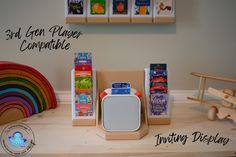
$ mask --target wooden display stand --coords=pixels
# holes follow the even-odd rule
[[[97,71],[97,95],[103,91],[111,86],[112,82],[130,82],[131,86],[139,91],[142,91],[141,106],[141,125],[139,129],[140,130],[135,131],[119,132],[109,132],[104,130],[102,124],[101,119],[101,107],[100,100],[97,101],[97,111],[96,116],[97,114],[96,120],[96,124],[99,131],[98,130],[98,135],[102,137],[107,140],[113,140],[120,139],[118,140],[124,139],[126,140],[131,139],[129,140],[139,139],[146,135],[148,132],[148,127],[146,109],[146,102],[144,88],[144,72],[143,70],[137,71]]]
[[[96,125],[98,129],[98,135],[103,138],[107,140],[115,140],[119,139],[119,140],[123,139],[128,140],[140,139],[148,133],[148,124],[152,125],[161,124],[170,124],[170,120],[169,111],[167,116],[156,117],[148,116],[146,106],[149,99],[147,94],[146,94],[145,90],[147,90],[145,80],[147,80],[147,71],[140,70],[132,71],[102,71],[96,71],[98,72],[93,71],[93,84],[94,100],[96,113],[93,114],[97,116],[93,118],[81,118],[73,119],[73,113],[72,116],[72,125],[88,126],[92,126]],[[102,121],[102,113],[100,101],[101,101],[98,96],[101,92],[110,87],[113,82],[129,82],[132,88],[136,89],[142,93],[141,102],[141,123],[140,128],[136,131],[117,131],[111,132],[107,131],[103,128]],[[73,75],[74,73],[72,69],[72,92],[73,90]],[[74,102],[74,96],[72,93],[72,102]],[[72,106],[72,114],[73,112],[73,105]],[[168,103],[168,108],[170,106]]]
[[[151,125],[169,125],[171,122],[170,118],[154,118],[148,117],[148,124]]]
[[[171,123],[170,112],[170,107],[171,101],[170,96],[168,96],[169,98],[168,97],[167,111],[167,115],[163,115],[153,116],[150,115],[149,106],[149,104],[147,104],[148,108],[147,110],[148,124],[151,125],[169,125]],[[149,99],[150,83],[150,77],[149,72],[150,74],[150,70],[149,68],[145,68],[145,88],[146,86],[145,90],[147,103],[149,103]]]
[[[93,110],[94,108],[93,116],[84,117],[82,116],[77,116],[75,115],[75,111],[74,96],[75,98],[74,91],[75,91],[74,88],[74,68],[71,72],[71,83],[72,99],[72,125],[75,126],[95,126],[96,124],[96,106],[95,108],[96,100],[96,72],[97,71],[93,70]]]
[[[89,119],[84,119],[86,118],[82,119],[83,118],[79,119],[72,119],[72,125],[75,126],[95,126],[96,124],[96,120],[91,118]]]

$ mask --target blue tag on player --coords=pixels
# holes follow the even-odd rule
[[[117,89],[113,89],[112,87],[111,92],[111,94],[114,95],[115,94],[128,95],[130,94],[130,89],[121,89],[123,88]]]
[[[112,83],[112,88],[130,88],[130,83],[124,82],[115,82],[117,83]]]
[[[115,82],[117,83],[112,83],[111,93],[112,95],[117,94],[130,94],[131,93],[130,84],[130,83],[123,82],[119,83],[121,82]]]

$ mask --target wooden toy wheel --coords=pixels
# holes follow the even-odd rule
[[[218,111],[216,107],[214,106],[210,107],[210,109],[208,111],[208,119],[212,121],[216,120],[216,115]]]

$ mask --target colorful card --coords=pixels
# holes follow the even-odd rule
[[[165,64],[150,64],[150,70],[161,71],[166,71],[167,69],[167,65]]]
[[[151,15],[151,0],[135,0],[134,9],[134,15]]]
[[[83,15],[84,13],[84,7],[83,0],[67,0],[68,8],[68,15]]]
[[[92,56],[91,52],[86,52],[82,53],[76,53],[75,56],[75,60],[74,63],[75,61],[75,66],[82,65],[88,65],[92,66]]]
[[[90,93],[92,90],[92,78],[90,77],[75,77],[75,89],[77,93]]]
[[[90,14],[93,15],[105,15],[106,13],[106,11],[107,7],[106,9],[107,3],[106,5],[106,0],[90,0]]]
[[[112,10],[112,14],[115,15],[127,15],[128,13],[128,5],[129,7],[128,2],[128,0],[113,0],[112,4],[113,3],[112,7],[113,6]]]
[[[150,82],[150,94],[161,93],[167,93],[168,91],[167,82],[163,82],[165,83],[161,82],[162,83],[157,82]]]
[[[173,9],[174,11],[173,4],[173,0],[157,0],[155,1],[156,5],[155,3],[156,10],[155,8],[157,16],[166,16],[170,15],[169,16],[173,15]]]
[[[93,112],[92,97],[92,95],[91,94],[87,94],[81,93],[83,94],[76,95],[75,101],[76,107],[76,111],[77,115],[82,116],[90,116]]]
[[[163,94],[158,93],[154,94],[151,94],[150,97],[150,110],[151,115],[165,115],[167,114],[168,96],[167,94]]]

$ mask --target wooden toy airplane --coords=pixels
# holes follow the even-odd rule
[[[231,78],[215,76],[203,73],[191,72],[191,75],[199,77],[199,83],[198,94],[197,98],[191,97],[186,97],[191,100],[197,101],[203,104],[208,104],[211,106],[209,110],[208,111],[208,119],[210,120],[214,120],[216,119],[216,115],[219,119],[227,119],[225,118],[232,119],[236,124],[236,99],[235,95],[236,91],[232,89],[230,89],[218,90],[211,87],[208,88],[208,93],[220,98],[222,100],[221,103],[209,101],[205,101],[204,98],[204,94],[206,86],[206,79],[215,80],[226,82],[236,83],[236,79],[231,79]]]

